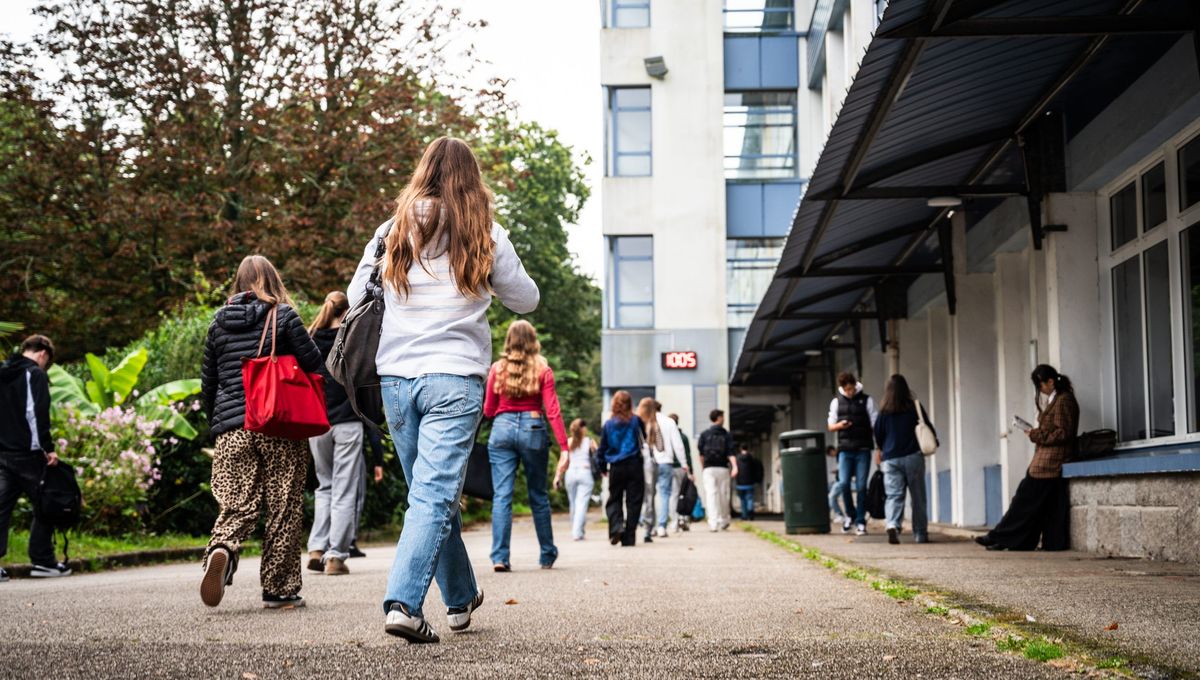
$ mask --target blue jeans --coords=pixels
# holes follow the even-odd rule
[[[659,464],[656,473],[656,513],[657,525],[665,530],[671,514],[673,496],[672,491],[675,475],[675,468],[668,464]]]
[[[547,484],[548,448],[547,422],[540,414],[535,418],[533,412],[520,413],[502,413],[494,419],[488,445],[494,493],[492,503],[492,541],[491,560],[493,564],[509,565],[512,522],[512,499],[516,470],[519,462],[524,469],[528,492],[528,498],[540,547],[540,564],[546,566],[555,563],[558,551],[554,544]]]
[[[845,517],[847,516],[843,509],[843,504],[842,499],[844,492],[844,485],[839,479],[830,483],[830,488],[828,496],[828,505],[835,515]]]
[[[381,381],[384,406],[389,428],[408,487],[408,507],[388,580],[384,606],[386,612],[394,602],[402,603],[414,616],[422,616],[422,607],[432,579],[436,578],[446,607],[466,607],[477,593],[476,582],[462,537],[459,501],[475,433],[480,420],[483,396],[483,381],[477,377],[430,374],[414,378],[383,377]]]
[[[925,496],[925,456],[919,451],[902,457],[884,460],[882,466],[886,495],[886,527],[900,529],[903,522],[906,491],[911,497],[911,503],[913,512],[912,527],[914,538],[920,540],[928,537],[927,523],[928,519]]]
[[[857,451],[840,451],[838,455],[839,471],[839,482],[843,488],[843,499],[846,518],[853,516],[856,524],[866,524],[866,491],[871,461],[871,450],[859,450]],[[852,489],[856,493],[857,505],[851,495]],[[851,476],[855,478],[851,488]]]
[[[754,485],[736,485],[736,489],[739,499],[741,508],[740,513],[741,520],[750,520],[754,512]]]

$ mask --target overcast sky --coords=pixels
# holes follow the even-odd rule
[[[470,85],[483,86],[493,76],[509,79],[509,97],[519,104],[521,117],[559,131],[563,142],[573,147],[579,156],[587,154],[594,160],[586,170],[592,193],[578,225],[568,225],[571,249],[577,254],[580,269],[600,282],[603,263],[599,194],[603,155],[603,124],[599,76],[599,3],[588,0],[440,0],[444,6],[459,6],[467,17],[487,20],[489,27],[458,39],[475,43],[477,57],[486,62],[472,72]],[[3,0],[5,12],[3,31],[19,39],[33,34],[39,25],[29,11],[39,0]]]

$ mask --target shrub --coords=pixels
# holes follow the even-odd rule
[[[56,441],[58,454],[76,468],[84,500],[81,529],[88,532],[109,535],[124,534],[142,529],[141,512],[145,508],[148,490],[161,478],[158,452],[152,438],[162,423],[144,417],[131,409],[114,406],[94,414],[86,414],[72,407],[66,407],[57,428],[60,438]]]

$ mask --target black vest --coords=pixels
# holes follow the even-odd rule
[[[867,404],[869,397],[866,393],[860,390],[851,398],[847,398],[839,391],[837,395],[838,405],[838,421],[847,420],[851,422],[851,427],[838,432],[839,450],[851,451],[870,450],[874,448],[874,437]]]

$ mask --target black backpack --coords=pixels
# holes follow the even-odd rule
[[[724,467],[728,465],[728,451],[725,438],[721,432],[706,431],[702,434],[698,444],[703,462],[705,467]]]
[[[386,251],[385,240],[391,226],[378,240],[375,256],[376,262],[366,286],[365,294],[344,317],[326,362],[326,367],[332,378],[344,387],[351,408],[367,425],[377,432],[385,421],[380,381],[375,360],[385,311],[385,298],[380,272],[380,262]]]
[[[64,562],[69,560],[69,539],[65,532],[78,525],[81,518],[82,496],[73,467],[61,461],[56,465],[47,465],[44,469],[34,501],[35,515],[40,523],[45,523],[50,529],[64,532]]]

